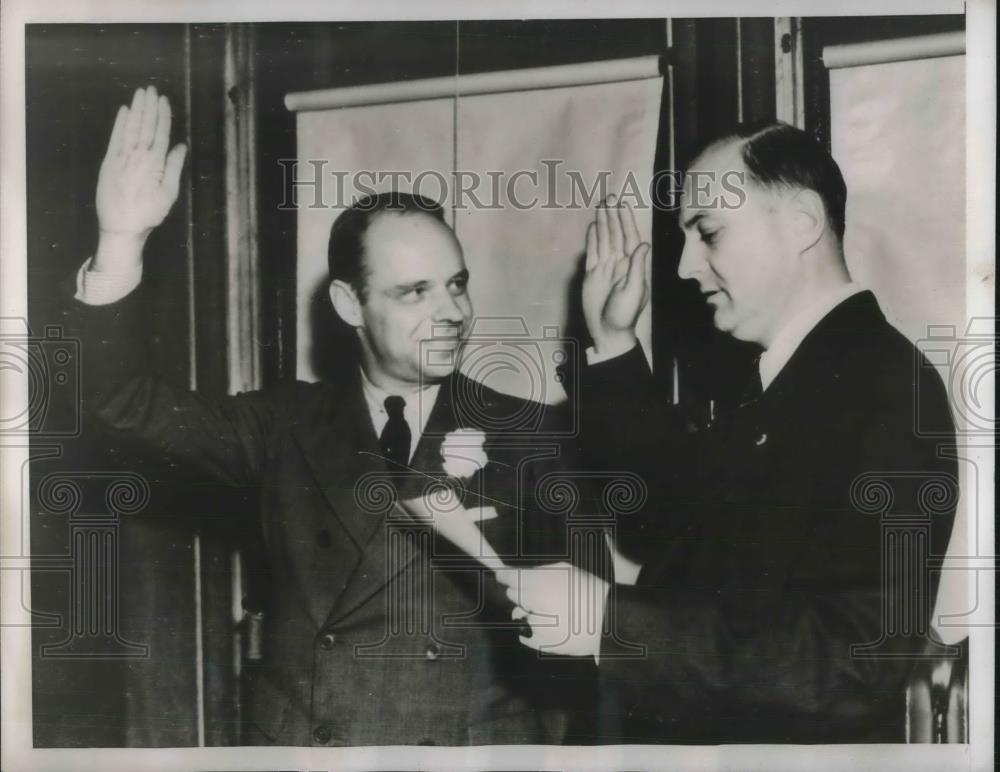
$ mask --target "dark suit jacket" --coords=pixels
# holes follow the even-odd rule
[[[956,463],[939,455],[937,441],[916,432],[918,409],[937,426],[952,426],[945,391],[933,368],[884,318],[872,294],[865,291],[844,301],[814,328],[765,392],[701,432],[687,434],[662,395],[656,393],[640,350],[586,369],[581,381],[584,428],[594,463],[623,465],[642,473],[650,489],[649,505],[641,515],[619,522],[622,544],[645,564],[635,587],[617,586],[609,610],[616,634],[605,639],[600,664],[602,731],[605,742],[851,742],[903,740],[905,678],[927,630],[913,632],[929,614],[938,582],[922,562],[886,562],[889,552],[944,555],[957,499]],[[615,656],[632,653],[625,642],[645,645],[645,657]],[[878,647],[852,652],[852,645],[878,643]],[[909,616],[899,626],[900,602]]]
[[[593,681],[593,664],[544,662],[518,642],[502,587],[428,528],[392,514],[386,488],[387,473],[357,377],[346,377],[341,385],[290,383],[274,390],[212,400],[145,375],[139,306],[141,290],[117,303],[93,308],[74,301],[68,321],[83,342],[85,408],[113,430],[197,467],[201,480],[216,479],[249,490],[260,503],[260,523],[271,572],[265,613],[263,665],[254,671],[249,696],[250,744],[308,745],[553,743],[563,741],[570,726],[566,705]],[[489,465],[466,482],[466,506],[493,505],[499,516],[480,525],[484,535],[509,563],[535,563],[566,559],[565,523],[538,510],[533,499],[535,479],[559,459],[559,444],[538,439],[550,418],[542,406],[505,396],[457,375],[443,383],[411,465],[417,470],[400,481],[407,496],[441,475],[440,443],[444,434],[460,427],[484,429]]]

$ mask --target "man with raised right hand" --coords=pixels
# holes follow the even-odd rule
[[[197,470],[200,480],[222,481],[257,494],[260,522],[248,516],[245,528],[262,528],[272,578],[264,601],[263,662],[254,672],[245,706],[248,745],[440,745],[557,743],[574,740],[566,709],[590,678],[577,667],[542,661],[518,644],[508,601],[493,575],[424,524],[402,521],[391,503],[464,476],[455,498],[495,552],[509,564],[541,562],[565,553],[566,524],[532,506],[535,457],[553,456],[532,447],[549,418],[545,408],[471,382],[458,372],[461,350],[472,319],[468,270],[459,244],[439,204],[397,191],[367,197],[341,213],[332,228],[329,243],[330,299],[339,317],[355,331],[359,358],[344,356],[338,384],[292,382],[270,390],[212,399],[148,375],[141,321],[142,250],[148,236],[176,201],[185,148],[169,146],[170,104],[151,87],[137,91],[131,105],[118,113],[98,182],[99,247],[80,270],[71,316],[83,342],[85,407],[105,425]]]
[[[912,663],[930,642],[928,624],[938,579],[927,559],[945,554],[957,500],[956,463],[930,438],[916,432],[918,409],[937,426],[951,425],[945,389],[937,375],[916,381],[917,371],[934,371],[914,346],[886,321],[874,296],[851,282],[844,255],[846,186],[834,158],[804,132],[782,123],[743,130],[709,145],[691,165],[679,214],[685,241],[678,274],[698,283],[718,328],[763,350],[739,408],[692,437],[680,431],[667,395],[657,393],[634,329],[649,294],[645,277],[650,245],[641,243],[630,211],[609,201],[587,233],[583,306],[594,345],[581,378],[581,433],[597,468],[636,470],[650,487],[646,511],[618,522],[619,548],[642,567],[633,583],[613,586],[568,565],[522,571],[508,593],[535,631],[523,644],[550,653],[599,658],[602,741],[657,743],[784,743],[901,742],[904,738],[906,681]],[[733,180],[741,180],[743,197],[733,195]]]

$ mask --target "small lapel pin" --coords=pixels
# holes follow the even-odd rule
[[[767,442],[768,437],[767,433],[763,433],[756,439],[755,444],[757,446],[761,446]]]

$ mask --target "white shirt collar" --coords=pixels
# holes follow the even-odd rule
[[[440,388],[440,382],[426,386],[414,388],[411,393],[399,394],[405,399],[404,415],[411,432],[411,444],[410,453],[411,457],[424,431],[430,414],[437,399]],[[388,420],[388,415],[385,409],[385,400],[391,393],[373,383],[364,372],[363,368],[359,368],[364,396],[372,421],[376,436],[380,436]]]
[[[791,358],[803,340],[826,315],[845,300],[863,289],[853,281],[847,283],[820,295],[804,310],[792,318],[776,335],[771,345],[761,356],[759,362],[759,372],[763,389],[767,389],[770,384]]]

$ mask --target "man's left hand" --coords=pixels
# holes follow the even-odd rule
[[[520,637],[521,642],[530,648],[550,654],[570,656],[598,656],[609,584],[593,574],[565,562],[504,572],[500,580],[508,586],[507,595],[517,606],[512,615],[514,619],[524,619],[531,625],[532,637]]]

